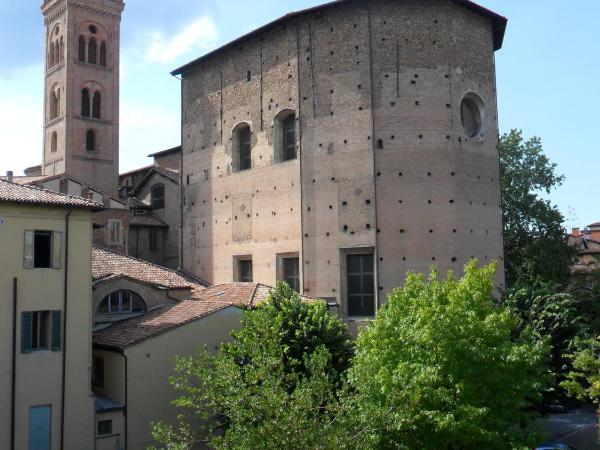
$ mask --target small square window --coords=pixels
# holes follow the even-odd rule
[[[97,422],[97,435],[99,436],[103,436],[110,435],[113,433],[112,420],[101,420]]]

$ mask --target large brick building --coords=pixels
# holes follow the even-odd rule
[[[503,285],[503,256],[494,53],[501,47],[507,20],[467,0],[341,0],[282,17],[172,72],[182,76],[183,121],[182,128],[182,258],[184,268],[213,284],[231,281],[255,281],[271,284],[284,279],[307,295],[325,298],[340,306],[344,317],[371,317],[387,293],[401,284],[407,270],[425,272],[435,263],[442,271],[459,270],[471,258],[499,262],[497,285]]]

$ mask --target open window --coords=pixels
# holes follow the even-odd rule
[[[247,123],[242,123],[235,127],[233,131],[232,142],[233,146],[232,151],[232,166],[234,172],[237,172],[251,169],[252,165],[252,135],[250,125]]]
[[[51,136],[51,140],[50,147],[51,153],[53,153],[57,152],[58,142],[58,136],[56,131],[54,131]]]
[[[296,140],[296,116],[295,111],[287,109],[280,112],[276,117],[273,124],[274,141],[274,150],[275,162],[283,162],[296,159],[297,157]]]
[[[50,268],[57,269],[61,268],[62,232],[57,232],[36,230],[34,231],[25,231],[24,240],[24,259],[23,264],[25,269],[46,269]]]
[[[86,58],[85,59],[86,53],[86,42],[85,37],[81,35],[80,37],[79,35],[78,46],[78,60],[81,62],[85,62]]]
[[[96,65],[97,63],[97,42],[96,38],[93,37],[89,39],[88,44],[88,63],[91,64]]]

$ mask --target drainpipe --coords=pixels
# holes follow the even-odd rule
[[[125,445],[124,450],[128,450],[128,359],[125,353],[125,349],[121,349],[121,355],[124,360],[124,408],[123,412],[124,416],[124,441]]]
[[[62,355],[62,384],[61,407],[61,418],[60,441],[60,446],[61,450],[64,450],[65,418],[66,385],[66,366],[67,344],[68,294],[68,280],[69,258],[69,220],[73,211],[70,209],[65,217],[65,261],[64,265],[63,312]]]
[[[16,346],[17,336],[17,306],[18,302],[17,289],[17,278],[13,278],[13,307],[12,330],[12,358],[11,403],[11,450],[15,450],[15,420],[16,398],[16,354],[17,350]]]

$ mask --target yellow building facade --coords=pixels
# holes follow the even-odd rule
[[[94,403],[90,386],[91,352],[91,272],[92,212],[102,206],[80,198],[65,196],[41,189],[0,181],[0,339],[0,448],[13,450],[92,449],[94,442],[93,418]]]

